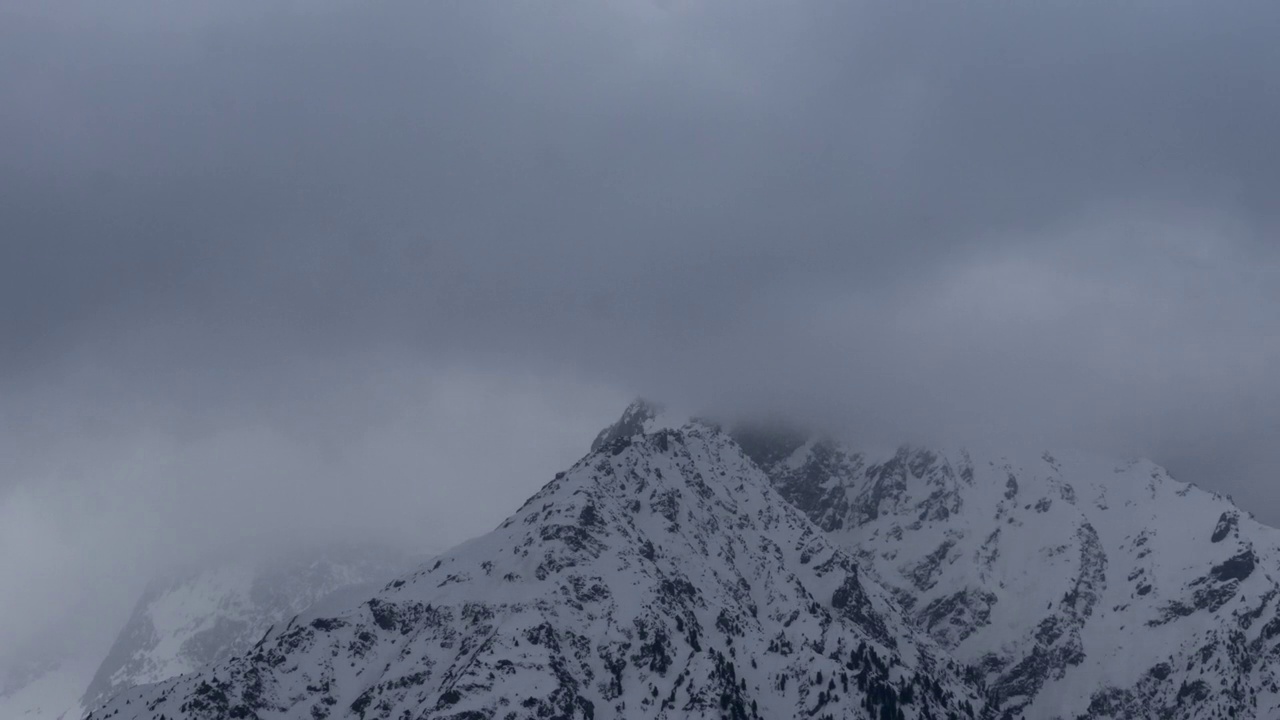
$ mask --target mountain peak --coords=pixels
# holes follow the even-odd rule
[[[1156,464],[1063,453],[904,446],[857,449],[783,423],[738,424],[730,431],[639,399],[597,437],[590,453],[549,482],[494,531],[451,550],[385,586],[276,625],[250,648],[183,677],[125,691],[95,718],[215,720],[227,717],[426,718],[612,717],[672,718],[855,717],[962,719],[1275,717],[1280,711],[1276,658],[1280,658],[1280,533],[1257,524],[1223,498],[1173,480]]]
[[[591,445],[591,451],[595,452],[617,439],[652,432],[660,426],[658,422],[664,411],[663,406],[643,398],[636,398],[628,406],[617,421],[600,431]]]
[[[928,636],[906,625],[891,597],[864,576],[853,554],[839,548],[772,490],[768,479],[725,433],[703,423],[640,435],[622,432],[551,481],[494,531],[452,550],[356,605],[273,632],[250,651],[207,670],[122,695],[96,717],[143,720],[163,716],[202,720],[227,717],[438,718],[602,717],[740,719],[787,717],[973,718],[981,692]],[[637,406],[631,429],[648,423],[653,416]]]

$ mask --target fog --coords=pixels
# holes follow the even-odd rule
[[[573,462],[633,395],[647,395],[723,416],[784,416],[866,443],[979,441],[1152,457],[1181,478],[1227,494],[1268,523],[1280,523],[1280,493],[1272,477],[1280,457],[1280,148],[1279,5],[1259,2],[881,3],[662,2],[362,3],[326,0],[306,3],[14,4],[0,8],[0,410],[0,648],[20,648],[47,631],[110,637],[143,583],[161,569],[249,539],[263,545],[342,537],[436,550],[490,529],[558,470]]]

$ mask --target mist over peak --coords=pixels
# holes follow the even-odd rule
[[[450,546],[491,529],[538,486],[583,455],[633,396],[654,397],[733,427],[777,423],[863,447],[1077,448],[1106,457],[1147,457],[1277,525],[1280,409],[1280,158],[1276,3],[876,3],[664,2],[465,4],[334,0],[281,7],[235,0],[201,8],[124,3],[24,4],[0,9],[0,298],[0,464],[0,657],[51,632],[80,636],[115,623],[154,574],[246,541],[285,546],[333,538],[380,541],[413,551]],[[795,439],[778,438],[751,451],[774,458]]]

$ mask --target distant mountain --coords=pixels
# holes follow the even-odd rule
[[[365,584],[383,582],[408,567],[408,558],[382,548],[335,547],[318,551],[314,550],[231,561],[187,571],[153,582],[136,605],[132,615],[99,667],[87,689],[77,688],[76,695],[83,691],[82,706],[91,711],[128,687],[161,681],[200,669],[249,650],[272,626],[281,625],[334,592]]]
[[[44,643],[15,654],[22,659],[0,672],[0,718],[7,720],[75,720],[84,714],[78,700],[101,658],[100,648],[79,649],[67,647],[62,643],[43,638]]]

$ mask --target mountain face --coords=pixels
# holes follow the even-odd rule
[[[865,577],[855,559],[773,491],[769,480],[727,435],[705,425],[692,424],[633,437],[621,432],[544,487],[496,530],[449,552],[342,611],[309,614],[273,629],[248,651],[210,669],[126,692],[91,717],[96,719],[333,718],[791,718],[974,718],[983,709],[979,689],[933,640],[906,621],[893,597]]]
[[[189,675],[125,691],[91,719],[338,718],[772,718],[1191,719],[1280,717],[1280,532],[1260,525],[1224,498],[1177,481],[1149,461],[1118,463],[1073,453],[1012,455],[907,447],[882,455],[784,430],[736,429],[728,433],[698,422],[673,429],[653,406],[639,402],[597,438],[589,455],[544,487],[499,528],[374,591],[356,592],[271,628],[247,649]]]
[[[740,432],[742,446],[766,471],[778,492],[819,526],[833,542],[851,552],[892,593],[915,626],[927,632],[958,661],[976,668],[984,680],[993,717],[1060,718],[1280,718],[1277,672],[1280,649],[1280,533],[1255,522],[1226,499],[1175,480],[1151,462],[1116,463],[1082,456],[1044,453],[1021,458],[906,448],[884,458],[858,452],[836,443],[807,440],[793,434]]]
[[[189,673],[249,650],[273,626],[286,624],[288,620],[334,592],[372,582],[378,584],[403,571],[408,562],[387,550],[345,547],[272,558],[231,562],[182,573],[151,584],[85,690],[82,685],[75,692],[84,691],[82,707],[96,709],[126,688],[156,682]]]

